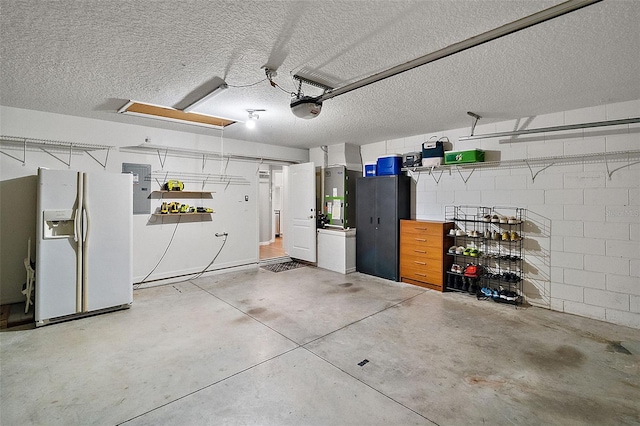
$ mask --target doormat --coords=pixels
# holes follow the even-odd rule
[[[307,266],[306,264],[295,261],[287,261],[289,262],[270,264],[263,265],[260,267],[273,272],[280,272]]]

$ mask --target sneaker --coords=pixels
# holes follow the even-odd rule
[[[478,236],[478,232],[476,230],[472,230],[474,231],[471,231],[470,236],[474,238],[477,238]]]
[[[464,231],[460,229],[456,230],[456,236],[466,236],[466,235],[465,231]]]
[[[492,217],[491,215],[491,222],[494,223],[499,223],[500,219],[501,218],[497,215],[495,213]]]
[[[456,230],[452,228],[452,229],[449,230],[449,235],[452,236],[456,236]]]
[[[491,235],[492,240],[499,240],[500,238],[500,234],[496,231],[494,230]]]
[[[514,216],[510,216],[508,219],[508,224],[518,224],[521,222]]]
[[[488,288],[483,287],[480,291],[481,294],[486,297],[492,297],[492,290]]]
[[[510,239],[510,235],[508,231],[503,231],[501,237],[502,241],[509,241]]]
[[[492,215],[486,215],[483,217],[483,221],[486,222],[491,222],[492,217],[490,216]]]
[[[464,253],[465,247],[461,246],[459,246],[460,247],[457,247],[455,252],[457,253],[455,254],[462,255]]]
[[[510,236],[510,240],[513,241],[519,241],[520,239],[520,237],[516,231],[511,231]]]
[[[465,256],[470,256],[471,254],[471,250],[473,249],[469,248],[468,248],[464,249],[464,250],[462,254]]]
[[[518,294],[512,291],[507,291],[504,298],[508,301],[516,301],[518,298]]]
[[[472,248],[470,251],[469,255],[472,257],[478,257],[480,253],[480,251],[476,248]]]
[[[487,230],[484,233],[484,238],[486,239],[490,239],[491,237],[491,231]]]
[[[457,247],[456,246],[452,246],[448,249],[448,253],[453,254],[457,253],[456,252]]]
[[[503,224],[507,224],[508,222],[508,218],[503,216],[502,215],[499,219],[499,223]]]

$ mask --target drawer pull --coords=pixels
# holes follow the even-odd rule
[[[414,228],[417,230],[425,231],[428,229],[426,228],[416,228],[418,227]]]
[[[414,262],[414,263],[422,265],[426,265],[426,264],[425,262],[415,261]]]
[[[426,239],[413,238],[417,241],[424,242],[426,242]]]
[[[426,277],[426,274],[416,273],[415,274],[415,275],[423,277]]]
[[[414,250],[414,252],[424,254],[426,254],[426,251],[422,250]]]

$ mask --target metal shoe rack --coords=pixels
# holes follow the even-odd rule
[[[455,257],[452,268],[447,274],[446,290],[462,292],[474,295],[478,298],[517,305],[522,303],[523,299],[522,285],[524,276],[524,244],[523,225],[526,219],[526,210],[518,207],[487,207],[463,205],[459,206],[445,206],[445,219],[455,223],[455,245],[448,250],[448,255]],[[476,265],[480,267],[480,276],[476,278],[464,277],[464,270],[469,265]]]

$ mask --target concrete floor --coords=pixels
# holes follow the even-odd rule
[[[536,308],[522,308],[482,301],[456,293],[441,293],[359,274],[342,275],[321,269],[306,267],[278,273],[257,269],[217,275],[172,285],[136,290],[132,309],[39,328],[0,333],[0,425],[113,425],[322,425],[613,424],[640,424],[640,331]]]

